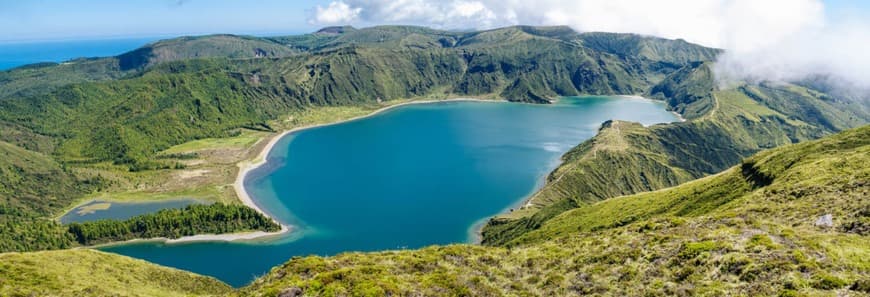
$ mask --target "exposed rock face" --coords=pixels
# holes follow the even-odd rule
[[[825,228],[829,228],[833,227],[833,218],[831,214],[826,214],[822,216],[821,216],[815,221],[814,225],[820,227]]]
[[[260,58],[268,56],[268,53],[264,50],[260,48],[255,48],[254,50],[254,54],[255,58]]]
[[[278,295],[278,297],[296,297],[301,296],[303,295],[303,291],[301,288],[297,287],[292,287],[281,291]]]

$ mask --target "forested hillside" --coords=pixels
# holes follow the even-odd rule
[[[384,100],[431,96],[490,96],[512,100],[544,103],[558,96],[584,94],[641,94],[689,61],[706,61],[715,58],[716,50],[680,42],[643,37],[598,33],[591,38],[564,28],[515,27],[482,32],[458,33],[411,27],[378,27],[347,32],[331,38],[317,38],[326,33],[316,33],[308,39],[263,39],[216,36],[163,41],[115,58],[71,62],[63,65],[17,69],[3,73],[6,82],[0,88],[0,119],[16,129],[52,137],[58,145],[43,151],[65,161],[90,162],[110,160],[138,170],[164,167],[150,159],[158,151],[183,142],[208,137],[224,137],[243,127],[271,130],[267,122],[295,110],[321,106],[372,103]],[[294,48],[311,48],[306,51],[276,49],[277,41],[304,43]],[[93,69],[97,64],[106,69]]]
[[[63,63],[31,65],[0,72],[0,140],[8,143],[7,148],[19,152],[10,162],[19,162],[23,153],[54,169],[13,168],[8,171],[20,177],[4,184],[4,213],[16,213],[16,221],[28,221],[34,230],[62,230],[48,219],[85,195],[130,191],[168,179],[163,172],[185,168],[187,154],[159,154],[168,148],[199,139],[237,137],[245,131],[274,132],[283,128],[281,119],[301,111],[314,111],[333,106],[375,106],[392,99],[439,98],[463,96],[495,98],[544,103],[563,95],[592,94],[642,94],[690,61],[710,61],[720,51],[683,42],[634,35],[601,33],[581,34],[564,27],[515,27],[476,32],[449,32],[416,27],[388,26],[362,29],[329,28],[303,36],[264,38],[223,35],[181,38],[156,42],[116,57],[79,59]],[[25,250],[66,247],[71,244],[67,235],[56,238],[40,238],[53,232],[27,231],[18,224],[7,223],[5,227],[19,231],[4,233],[4,250]],[[43,188],[33,184],[58,179]],[[36,212],[21,206],[36,205],[42,208]],[[223,187],[219,184],[204,184],[202,189]],[[141,197],[161,192],[133,193]],[[41,191],[37,196],[28,191]]]
[[[246,287],[233,291],[216,281],[111,254],[85,250],[26,253],[0,254],[0,294],[69,296],[92,295],[134,296],[186,296],[209,295],[251,296],[369,296],[402,295],[524,296],[639,295],[662,296],[708,296],[731,295],[772,296],[864,296],[870,293],[870,275],[867,258],[870,251],[870,200],[866,199],[870,185],[870,125],[817,140],[763,151],[716,175],[657,191],[619,197],[589,204],[564,213],[504,247],[472,245],[433,246],[422,249],[368,253],[347,253],[331,257],[296,257]]]
[[[849,295],[862,296],[870,293],[870,272],[867,259],[870,254],[870,200],[866,199],[870,184],[870,125],[822,139],[762,152],[719,174],[663,190],[615,198],[587,205],[564,213],[545,223],[542,227],[511,242],[510,248],[467,245],[436,246],[418,250],[369,253],[348,253],[326,258],[308,257],[292,259],[235,295],[244,296],[271,296],[294,293],[308,295],[381,295],[557,296],[601,295],[608,296],[702,296],[739,295],[758,296]]]
[[[223,35],[167,39],[118,56],[29,65],[0,73],[0,252],[54,249],[134,238],[277,229],[275,223],[236,202],[213,197],[228,188],[226,178],[238,172],[237,162],[249,160],[263,138],[290,127],[351,117],[404,100],[474,97],[545,104],[561,96],[588,94],[631,94],[663,100],[688,121],[646,127],[626,121],[605,121],[596,136],[563,155],[563,164],[549,175],[546,185],[522,208],[490,220],[482,232],[484,246],[455,245],[418,250],[296,258],[236,294],[271,296],[280,294],[339,295],[719,295],[736,292],[743,295],[870,294],[868,223],[868,103],[867,95],[841,93],[820,80],[796,82],[736,82],[726,87],[716,81],[712,63],[721,51],[684,42],[630,34],[578,33],[566,27],[513,27],[484,31],[454,32],[402,25],[369,28],[331,27],[306,35],[264,38]],[[77,250],[46,253],[0,254],[0,295],[194,295],[226,293],[226,288],[212,280],[171,273],[121,257]],[[121,195],[131,200],[201,194],[214,201],[231,202],[156,213],[121,221],[103,221],[62,226],[51,219],[79,200],[98,195]],[[178,178],[187,166],[209,166],[186,179]],[[64,261],[64,269],[51,269],[41,261]],[[100,270],[96,275],[79,274],[85,265]],[[210,180],[198,175],[213,171],[221,177]],[[230,146],[228,156],[209,149]],[[149,190],[173,182],[172,189]]]
[[[745,85],[722,91],[715,84],[710,63],[720,51],[676,40],[611,33],[578,33],[566,27],[514,27],[476,32],[447,32],[418,27],[386,26],[362,29],[329,27],[316,33],[291,37],[261,38],[220,35],[162,41],[116,57],[72,61],[64,64],[24,67],[0,73],[0,120],[4,129],[0,140],[41,154],[81,173],[79,178],[97,185],[105,172],[88,169],[108,162],[131,171],[165,170],[180,167],[177,160],[155,157],[160,151],[191,140],[239,135],[239,129],[277,131],[276,120],[297,111],[330,106],[374,105],[390,99],[477,96],[544,103],[559,96],[583,94],[644,94],[667,101],[669,107],[683,115],[690,122],[649,128],[630,128],[610,138],[619,145],[592,145],[606,140],[595,138],[566,154],[566,163],[551,175],[549,184],[531,200],[531,207],[491,222],[484,232],[484,243],[499,243],[535,228],[554,215],[587,202],[670,186],[722,170],[761,149],[813,138],[868,122],[866,106],[796,85]],[[607,177],[616,178],[621,183],[605,183]],[[64,189],[64,195],[78,195]]]
[[[273,221],[250,208],[238,205],[224,205],[220,203],[210,205],[191,205],[181,209],[165,209],[152,214],[145,214],[121,221],[111,220],[102,220],[69,224],[68,231],[78,244],[89,245],[122,241],[141,238],[166,238],[173,239],[200,234],[220,234],[247,231],[256,231],[277,232],[282,228]]]
[[[563,164],[549,175],[547,184],[533,196],[524,208],[491,220],[483,231],[483,243],[493,245],[504,244],[525,233],[538,228],[546,221],[569,209],[613,197],[670,187],[701,177],[719,172],[760,150],[817,138],[837,131],[866,124],[870,118],[866,102],[839,99],[798,85],[781,83],[742,84],[730,89],[720,89],[716,87],[710,63],[695,63],[674,73],[649,91],[649,96],[661,98],[686,118],[686,122],[644,127],[638,124],[619,121],[606,123],[601,128],[598,135],[576,147],[563,156]]]
[[[202,276],[179,270],[160,266],[128,257],[86,249],[51,251],[24,253],[0,253],[0,295],[5,296],[165,296],[216,296],[228,293],[233,289],[213,278]]]

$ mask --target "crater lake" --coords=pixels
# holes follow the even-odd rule
[[[409,249],[438,244],[475,242],[476,229],[490,217],[517,207],[542,186],[548,173],[560,164],[560,155],[594,135],[605,120],[615,119],[633,121],[649,125],[680,120],[673,113],[666,111],[664,103],[640,98],[615,96],[563,97],[553,104],[545,105],[497,102],[455,101],[405,105],[361,119],[297,131],[281,138],[268,155],[266,164],[250,172],[244,181],[245,187],[257,205],[280,222],[293,226],[294,230],[286,236],[252,242],[197,242],[178,244],[148,242],[108,246],[100,249],[215,277],[234,286],[241,286],[296,255],[332,255],[340,252]]]

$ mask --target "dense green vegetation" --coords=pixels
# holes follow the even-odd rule
[[[622,296],[820,295],[867,295],[870,278],[870,239],[866,232],[870,203],[866,196],[870,186],[870,125],[816,141],[765,151],[722,173],[668,189],[610,199],[586,205],[558,216],[537,230],[511,242],[510,248],[461,245],[431,247],[418,250],[369,253],[348,253],[329,258],[315,257],[294,258],[238,293],[244,296],[272,296],[294,292],[315,295],[381,296],[386,295],[515,296],[567,296],[588,294]],[[816,223],[817,218],[831,214],[834,222],[829,226]]]
[[[154,215],[145,229],[130,228],[139,218],[123,221],[109,221],[98,223],[88,223],[78,227],[91,232],[87,238],[84,234],[70,232],[70,227],[60,225],[51,218],[78,201],[83,195],[100,190],[106,186],[106,180],[100,176],[81,174],[46,155],[38,152],[42,148],[55,146],[51,140],[34,133],[17,134],[8,130],[0,130],[14,141],[35,150],[29,150],[0,140],[0,252],[17,251],[30,251],[68,248],[82,244],[105,242],[112,236],[122,239],[128,239],[135,234],[146,238],[156,236],[174,238],[195,233],[224,233],[254,230],[269,231],[279,228],[272,221],[251,209],[243,206],[218,204],[164,212]],[[133,229],[123,234],[102,234],[97,231],[107,227],[113,230]],[[199,224],[186,224],[194,222]]]
[[[165,209],[152,214],[137,216],[124,221],[104,220],[69,224],[68,229],[78,243],[87,245],[141,238],[169,238],[173,239],[198,234],[216,234],[231,233],[243,231],[267,231],[272,232],[280,230],[280,226],[258,212],[248,207],[236,205],[226,205],[217,203],[210,205],[191,205],[181,209]]]
[[[72,250],[23,253],[0,253],[0,296],[156,296],[213,296],[225,294],[231,291],[230,287],[214,279],[175,269],[163,267],[144,261],[88,249],[76,249]]]
[[[580,34],[565,27],[515,27],[476,32],[449,32],[417,27],[386,26],[365,29],[329,28],[304,36],[267,38],[221,35],[181,38],[157,42],[117,57],[80,59],[64,63],[34,65],[0,72],[0,141],[5,141],[4,150],[17,151],[12,161],[22,163],[24,154],[54,168],[46,175],[25,166],[7,171],[22,177],[4,185],[4,217],[13,212],[28,216],[4,221],[8,231],[3,233],[4,250],[27,250],[69,246],[67,237],[34,236],[60,228],[47,220],[84,195],[111,189],[140,187],[140,174],[119,182],[120,171],[139,172],[185,168],[181,160],[157,154],[165,149],[199,139],[239,136],[241,129],[272,132],[281,127],[282,117],[331,106],[378,106],[383,100],[472,96],[536,102],[545,102],[559,95],[594,94],[640,94],[689,62],[712,60],[719,51],[678,41],[622,34]]]
[[[73,148],[103,155],[108,159],[131,164],[125,169],[136,170],[179,167],[177,162],[142,157],[142,151],[152,152],[153,143],[138,129],[144,123],[139,123],[134,127],[118,125],[104,125],[114,112],[127,113],[130,109],[116,110],[117,100],[126,100],[144,94],[150,96],[159,83],[142,78],[144,68],[169,61],[208,57],[246,58],[286,56],[296,52],[276,43],[254,38],[218,35],[202,37],[183,38],[158,42],[118,57],[73,60],[67,63],[36,65],[0,72],[0,112],[9,116],[0,122],[0,231],[0,251],[25,251],[66,248],[94,240],[77,238],[51,219],[86,195],[112,187],[112,182],[99,173],[91,173],[78,155],[65,153]],[[223,218],[212,218],[210,227],[196,226],[194,231],[215,233],[272,229],[271,223],[263,224],[263,216],[244,216],[247,221],[230,224]],[[192,231],[164,224],[151,226],[148,233],[136,233],[145,237],[157,232],[171,238],[173,233],[188,234]],[[81,144],[57,131],[88,131],[89,136],[103,140]],[[218,209],[213,206],[210,211],[230,215],[234,212],[250,213],[251,209]],[[140,93],[121,86],[138,76]],[[190,212],[164,213],[177,221],[189,219]],[[206,132],[196,135],[229,136],[238,131]],[[47,129],[34,129],[34,120],[47,126],[67,128]],[[105,224],[118,228],[131,222],[113,222]],[[252,122],[243,119],[235,123],[243,127]],[[6,104],[25,104],[20,108],[7,108]],[[161,118],[147,124],[161,127]],[[76,87],[92,85],[109,89]],[[80,117],[75,117],[69,109],[76,109]],[[148,107],[140,107],[139,111],[146,112]],[[126,143],[118,139],[133,139]],[[253,128],[264,129],[254,123]],[[174,92],[172,96],[185,96]],[[77,104],[74,108],[66,104]]]
[[[825,94],[793,84],[781,83],[742,84],[730,89],[723,90],[717,87],[709,63],[694,63],[674,73],[650,90],[651,95],[665,99],[672,108],[688,118],[686,122],[643,127],[638,124],[618,121],[604,124],[598,135],[571,150],[563,156],[564,163],[549,176],[547,185],[531,198],[530,205],[518,211],[491,220],[483,230],[483,243],[493,245],[504,244],[523,234],[541,227],[546,222],[562,212],[590,203],[613,197],[670,187],[701,177],[719,172],[760,150],[817,138],[830,133],[866,124],[870,119],[866,105],[860,101],[836,100]]]
[[[7,80],[0,88],[0,120],[17,129],[51,137],[57,145],[44,151],[66,162],[96,162],[110,160],[137,170],[172,167],[153,158],[154,154],[173,145],[201,138],[230,136],[239,128],[272,129],[268,122],[293,111],[315,106],[369,104],[384,100],[431,96],[493,96],[521,101],[543,102],[560,95],[593,94],[640,94],[689,61],[711,60],[719,51],[686,43],[653,38],[599,33],[587,36],[562,27],[550,28],[517,27],[470,33],[447,32],[415,27],[376,27],[320,37],[327,33],[316,33],[307,37],[262,39],[248,37],[214,36],[163,41],[117,57],[48,67],[16,69],[3,73]],[[75,79],[80,72],[100,72],[90,68],[97,62],[115,66],[101,72],[122,74],[95,75],[91,78]],[[277,42],[299,42],[304,51],[281,45]]]
[[[273,221],[254,210],[242,205],[216,203],[208,205],[191,205],[181,209],[168,209],[123,220],[103,220],[61,225],[57,222],[30,214],[22,214],[14,208],[3,206],[0,210],[0,223],[0,252],[60,249],[134,239],[163,238],[173,239],[198,234],[219,234],[252,231],[264,231],[271,232],[280,230],[280,226]]]
[[[772,295],[789,296],[870,295],[870,236],[870,200],[865,199],[870,186],[870,125],[818,140],[764,151],[719,174],[671,188],[592,203],[560,215],[532,233],[528,233],[506,247],[467,245],[436,246],[417,250],[343,254],[333,257],[297,257],[278,267],[249,286],[228,294],[243,296],[335,296],[433,295],[514,296],[623,295],[667,296]],[[0,254],[0,292],[5,294],[90,295],[193,295],[227,293],[227,288],[214,281],[120,256],[85,250]],[[830,214],[832,223],[818,223],[818,219]]]
[[[278,229],[271,221],[243,206],[217,204],[165,211],[124,221],[104,221],[63,226],[49,219],[86,195],[121,187],[138,188],[140,175],[184,168],[183,159],[197,157],[183,149],[237,141],[250,147],[262,135],[314,117],[336,119],[335,111],[357,115],[379,107],[387,100],[465,96],[545,103],[559,96],[586,94],[634,94],[661,99],[688,121],[648,127],[622,121],[604,122],[598,135],[568,152],[543,189],[523,208],[490,221],[483,231],[484,246],[455,245],[407,251],[296,258],[236,294],[270,296],[292,294],[373,296],[392,295],[721,295],[870,294],[868,175],[868,126],[818,141],[790,146],[868,123],[870,116],[864,95],[842,93],[817,80],[794,83],[739,83],[724,87],[715,82],[712,61],[721,51],[674,40],[612,33],[578,33],[566,27],[516,27],[474,32],[450,32],[418,27],[386,26],[362,29],[336,27],[301,36],[262,38],[222,35],[182,38],[158,42],[116,57],[81,59],[59,64],[31,65],[0,73],[0,252],[52,249],[144,237],[175,237],[194,234]],[[200,295],[227,292],[218,282],[103,253],[76,250],[44,253],[0,253],[0,295]],[[823,213],[833,215],[832,226],[813,224]],[[135,176],[121,185],[109,175]]]
[[[79,179],[60,164],[41,154],[26,150],[5,142],[0,142],[0,252],[11,251],[25,251],[64,248],[72,246],[72,238],[62,226],[47,218],[55,212],[68,206],[82,194],[99,187],[101,183],[99,179]]]
[[[183,60],[209,58],[226,58],[233,59],[283,57],[292,55],[298,52],[282,44],[261,38],[229,35],[211,35],[207,36],[184,37],[159,41],[142,47],[133,51],[117,56],[118,64],[120,70],[140,69],[165,62]]]

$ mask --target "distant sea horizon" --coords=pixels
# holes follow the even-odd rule
[[[188,34],[158,35],[151,36],[107,37],[90,37],[59,39],[33,40],[0,40],[0,71],[6,70],[29,64],[48,62],[58,63],[78,58],[102,57],[115,56],[135,49],[152,42],[184,36],[196,36],[207,35],[216,33],[192,33]],[[285,32],[246,32],[226,33],[231,34],[258,36],[279,36],[304,34],[303,31],[289,31]]]
[[[58,63],[78,58],[115,56],[130,51],[155,41],[167,38],[166,36],[156,36],[154,37],[138,37],[101,39],[28,41],[0,43],[0,71],[10,69],[29,64],[48,62],[54,62]]]

